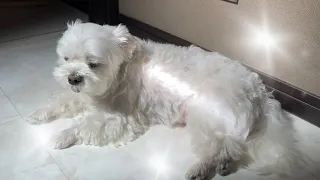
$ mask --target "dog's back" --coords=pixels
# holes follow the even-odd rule
[[[271,93],[267,92],[261,80],[256,73],[251,72],[240,63],[229,59],[217,53],[208,52],[194,46],[188,47],[179,47],[167,44],[157,44],[150,41],[148,44],[153,53],[149,56],[148,67],[156,67],[161,71],[160,75],[170,74],[170,79],[174,78],[178,80],[175,84],[185,84],[183,94],[176,94],[176,96],[186,96],[195,95],[196,98],[192,98],[187,105],[187,126],[193,135],[193,144],[195,148],[195,152],[200,156],[210,156],[214,154],[220,154],[213,149],[226,149],[225,154],[219,156],[229,156],[235,153],[233,158],[238,161],[242,153],[249,155],[241,157],[247,163],[247,168],[263,174],[288,174],[303,165],[303,156],[296,146],[296,136],[290,120],[284,113],[279,102],[272,97]],[[170,96],[159,98],[161,99],[170,102]],[[179,88],[179,86],[174,86],[174,88]]]

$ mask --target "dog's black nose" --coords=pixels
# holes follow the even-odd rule
[[[83,81],[83,77],[78,75],[72,74],[68,76],[68,82],[72,85],[77,85]]]

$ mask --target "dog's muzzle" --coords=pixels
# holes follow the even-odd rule
[[[83,77],[79,75],[75,74],[71,74],[68,76],[68,80],[69,84],[74,85],[78,85],[83,81]]]
[[[77,74],[70,74],[68,77],[68,81],[71,86],[72,91],[77,92],[75,93],[79,93],[81,89],[81,85],[83,82],[83,77]]]

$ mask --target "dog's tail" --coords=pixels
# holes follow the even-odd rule
[[[264,107],[261,122],[266,124],[261,124],[258,134],[253,133],[251,138],[249,140],[249,145],[248,150],[251,162],[248,166],[248,170],[253,170],[261,174],[269,174],[286,175],[290,175],[297,170],[301,170],[302,167],[306,165],[309,160],[300,150],[298,145],[300,138],[294,129],[291,121],[289,116],[281,109],[281,104],[270,95],[270,97],[267,97],[263,107]]]

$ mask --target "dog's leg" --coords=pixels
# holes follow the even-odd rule
[[[31,124],[42,124],[51,122],[60,118],[71,118],[90,109],[91,101],[90,103],[91,99],[87,96],[82,94],[77,94],[72,92],[66,91],[67,92],[61,94],[48,106],[35,111],[31,115],[26,118],[26,121]]]
[[[113,114],[97,113],[88,116],[82,123],[64,131],[53,137],[51,143],[51,147],[60,149],[68,147],[73,144],[78,144],[82,143],[87,145],[102,146],[109,145],[113,145],[117,147],[124,145],[136,139],[147,130],[147,126],[146,126],[138,120],[134,119],[131,117],[122,116],[121,114]]]
[[[190,133],[192,138],[191,141],[193,148],[194,153],[198,156],[199,162],[195,165],[191,167],[186,176],[186,178],[190,180],[197,179],[208,179],[212,178],[213,174],[217,173],[223,176],[230,175],[228,174],[232,173],[237,163],[242,157],[245,153],[246,149],[245,141],[239,140],[239,137],[230,135],[225,133],[225,129],[222,123],[221,125],[219,121],[213,121],[210,116],[207,116],[200,113],[195,113],[191,112],[187,118],[187,128]],[[199,117],[201,119],[196,119],[195,116]]]
[[[190,169],[187,174],[187,179],[207,179],[212,177],[212,173],[216,172],[222,176],[226,176],[233,172],[237,167],[239,162],[247,152],[246,135],[247,129],[242,127],[234,127],[234,124],[238,124],[233,122],[233,112],[223,111],[222,112],[213,108],[225,108],[223,107],[217,107],[217,105],[209,100],[200,98],[197,98],[190,101],[187,106],[187,111],[186,126],[191,135],[191,144],[192,144],[194,153],[198,156],[199,162]],[[245,124],[245,121],[240,123]],[[230,120],[226,119],[230,117]],[[214,102],[215,99],[211,101]]]
[[[61,149],[66,148],[76,143],[78,140],[77,130],[78,126],[75,126],[68,129],[64,130],[57,134],[52,137],[49,143],[49,146],[55,149]]]
[[[189,180],[198,180],[210,179],[214,177],[216,172],[222,176],[226,176],[230,174],[236,170],[237,162],[241,159],[244,154],[245,150],[245,146],[243,142],[237,140],[219,133],[207,131],[197,131],[192,131],[193,138],[192,143],[194,151],[200,160],[194,165],[190,168],[185,177]],[[213,134],[206,134],[211,133]]]
[[[185,176],[187,180],[208,180],[212,179],[215,175],[216,173],[215,171],[216,165],[213,158],[212,157],[208,157],[200,160],[190,168],[189,169]]]
[[[232,173],[236,170],[238,164],[237,163],[242,159],[245,154],[246,150],[246,146],[245,142],[234,137],[231,137],[225,134],[222,138],[220,149],[218,153],[214,156],[214,160],[215,160],[217,165],[216,170],[216,172],[222,176],[226,176]]]
[[[42,108],[35,111],[25,119],[29,124],[43,124],[48,123],[57,119],[58,118],[54,108],[50,106],[47,107],[43,108]]]

